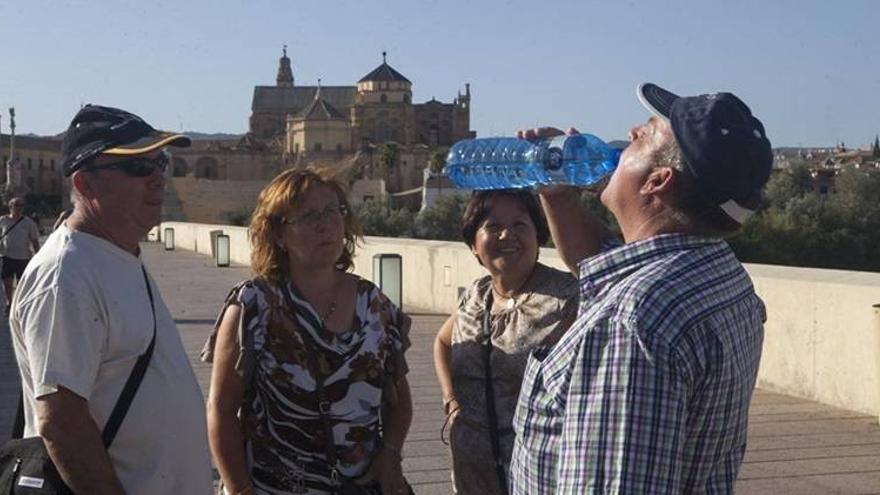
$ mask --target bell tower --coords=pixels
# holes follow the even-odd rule
[[[287,55],[287,47],[286,43],[283,47],[283,54],[279,61],[279,65],[276,80],[276,85],[279,87],[293,87],[294,83],[294,79],[291,67],[291,63],[290,59]]]

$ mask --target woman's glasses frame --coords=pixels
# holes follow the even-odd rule
[[[349,208],[343,204],[334,204],[326,207],[321,211],[311,210],[291,218],[283,218],[281,221],[282,224],[289,225],[295,228],[306,228],[313,229],[323,224],[329,219],[337,217],[343,219],[347,217],[349,213]]]

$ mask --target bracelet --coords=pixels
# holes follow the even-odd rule
[[[448,416],[451,412],[455,412],[454,411],[450,411],[450,406],[452,402],[457,402],[456,398],[453,396],[449,396],[451,397],[445,398],[443,400],[443,408],[444,414]]]

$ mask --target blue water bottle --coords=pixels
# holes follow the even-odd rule
[[[488,189],[523,188],[545,185],[567,184],[582,186],[594,184],[612,172],[616,168],[621,152],[590,133],[559,136],[537,140],[527,140],[503,137],[461,140],[452,146],[446,160],[446,173],[458,187],[481,190]]]

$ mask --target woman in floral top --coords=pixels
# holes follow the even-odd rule
[[[476,280],[462,296],[458,307],[438,332],[434,346],[435,367],[441,387],[453,461],[454,487],[459,495],[499,495],[507,493],[507,482],[514,438],[512,420],[529,352],[536,347],[553,345],[575,318],[578,301],[575,279],[571,275],[538,262],[539,248],[549,238],[549,230],[536,199],[530,191],[522,190],[475,191],[464,213],[462,235],[479,263],[487,270],[488,274]]]
[[[219,317],[216,331],[206,346],[205,360],[214,360],[208,407],[210,445],[227,494],[337,493],[356,483],[365,493],[411,493],[401,473],[401,449],[411,421],[412,409],[404,352],[408,346],[409,319],[370,282],[348,273],[359,229],[339,183],[312,171],[288,170],[277,177],[262,191],[250,227],[254,279],[243,282],[232,290]]]

